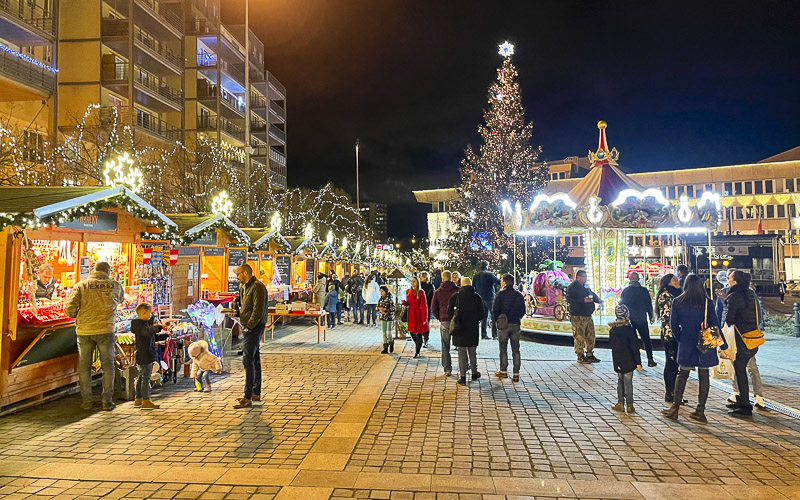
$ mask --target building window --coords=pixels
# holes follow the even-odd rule
[[[744,194],[748,194],[747,195],[753,194],[753,183],[748,181],[749,182],[744,182]]]
[[[777,205],[777,217],[780,218],[785,218],[786,216],[786,207],[783,205]]]
[[[775,206],[773,205],[767,205],[766,208],[766,218],[770,219],[775,218]]]
[[[742,208],[744,207],[734,207],[734,220],[739,220],[744,219],[743,209]]]
[[[732,195],[733,192],[732,187],[732,183],[725,183],[724,186],[724,191],[723,195],[725,196],[729,196]]]
[[[794,192],[794,179],[785,179],[785,188],[786,192]]]
[[[692,185],[686,187],[686,192],[687,196],[691,198],[695,197],[695,187]]]
[[[764,192],[768,194],[770,194],[774,193],[773,180],[765,180],[764,183]]]
[[[757,194],[763,194],[763,185],[762,181],[754,181],[754,193]]]
[[[740,182],[736,182],[735,184],[734,182],[734,187],[733,194],[739,196],[737,195],[742,195],[742,183]]]

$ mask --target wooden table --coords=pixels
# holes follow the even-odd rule
[[[322,339],[326,341],[327,326],[321,323],[321,319],[328,314],[323,311],[306,311],[302,313],[283,312],[277,313],[274,309],[270,309],[268,322],[265,326],[263,341],[266,341],[266,334],[267,328],[270,332],[270,340],[274,339],[274,325],[281,319],[289,317],[302,317],[311,318],[314,323],[317,327],[318,339],[318,345],[320,342],[320,334],[322,334]]]

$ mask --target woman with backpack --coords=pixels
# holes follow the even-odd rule
[[[698,347],[703,331],[707,329],[719,328],[719,321],[715,313],[714,305],[707,296],[701,278],[693,274],[686,277],[682,294],[673,301],[670,319],[670,327],[673,335],[677,342],[677,362],[679,366],[671,407],[662,411],[663,417],[676,422],[690,372],[697,369],[699,381],[699,389],[698,404],[694,412],[690,413],[690,418],[701,423],[707,422],[704,412],[710,389],[709,369],[720,364],[716,349],[701,351]],[[722,349],[728,349],[723,339]]]

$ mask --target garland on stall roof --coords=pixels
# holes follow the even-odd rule
[[[124,193],[120,193],[110,198],[94,201],[40,218],[31,213],[0,213],[0,223],[6,226],[13,225],[32,229],[65,223],[84,216],[93,215],[104,209],[113,208],[123,209],[137,218],[148,222],[153,226],[159,228],[161,233],[152,233],[146,232],[142,234],[149,239],[153,238],[174,240],[178,236],[176,228],[163,220],[158,212],[149,210],[143,207]]]
[[[267,245],[252,246],[251,249],[255,251],[261,251],[265,246],[268,248],[270,242],[275,242],[277,246],[279,251],[291,252],[292,248],[290,243],[278,232],[267,233],[267,239],[263,242]]]
[[[180,246],[184,246],[189,245],[196,241],[213,232],[217,229],[221,229],[235,236],[237,244],[250,245],[251,241],[248,235],[236,226],[228,223],[226,219],[223,218],[207,226],[200,231],[193,233],[190,235],[184,235],[178,238],[175,242]]]

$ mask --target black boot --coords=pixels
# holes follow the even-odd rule
[[[688,377],[688,371],[684,379],[680,371],[676,378],[675,391],[673,394],[673,402],[670,408],[662,410],[662,414],[666,418],[674,421],[678,421],[678,415],[680,406],[680,402],[682,400]]]
[[[705,406],[708,398],[710,386],[709,386],[708,382],[704,383],[701,379],[699,390],[698,401],[695,411],[690,414],[689,417],[694,420],[700,423],[708,423],[704,413]]]
[[[392,354],[394,351],[394,342],[391,342],[389,345],[389,349]]]
[[[744,399],[741,395],[737,395],[737,407],[728,412],[729,415],[734,416],[752,416],[752,410],[753,408],[749,401]]]
[[[388,344],[383,344],[383,351],[382,349],[381,354],[387,354],[388,352]]]

